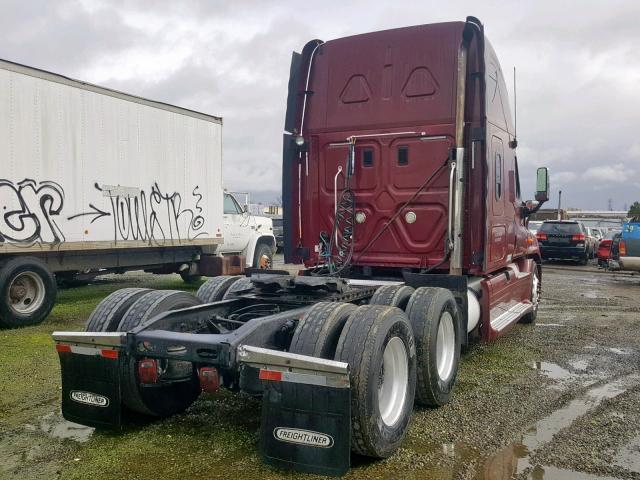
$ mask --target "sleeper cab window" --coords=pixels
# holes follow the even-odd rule
[[[399,146],[397,152],[397,164],[400,166],[405,166],[409,164],[409,147],[407,146]]]
[[[374,154],[373,149],[369,148],[365,148],[362,152],[362,166],[365,167],[371,167],[373,166],[374,158]]]

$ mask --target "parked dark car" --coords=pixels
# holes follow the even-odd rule
[[[273,227],[273,233],[275,237],[276,243],[277,252],[281,252],[284,247],[283,221],[282,217],[272,217]]]
[[[539,243],[542,257],[546,260],[552,259],[565,260],[578,260],[581,264],[586,265],[593,254],[592,245],[588,237],[586,228],[581,222],[573,221],[545,221],[537,231],[536,236]]]

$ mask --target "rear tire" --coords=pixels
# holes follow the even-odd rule
[[[586,253],[580,258],[579,263],[580,265],[585,266],[588,264],[589,260],[589,256],[588,252],[584,252]]]
[[[289,352],[299,354],[312,356],[327,359],[333,359],[342,330],[349,316],[356,310],[356,306],[348,303],[320,302],[311,307],[300,320],[295,331],[290,345]]]
[[[412,411],[416,382],[416,358],[413,334],[406,315],[400,308],[374,305],[364,305],[356,309],[349,317],[341,334],[334,359],[350,364],[352,451],[369,457],[385,458],[394,453],[401,444],[405,436]]]
[[[151,292],[152,290],[144,288],[125,288],[116,291],[105,297],[91,313],[85,325],[85,331],[104,332],[110,332],[117,331],[118,326],[124,315],[127,311],[141,296]]]
[[[219,276],[210,279],[200,286],[195,296],[204,303],[211,303],[221,301],[229,288],[237,281],[242,278],[239,276]]]
[[[29,326],[39,324],[47,317],[54,305],[57,292],[56,280],[46,264],[37,258],[33,257],[18,257],[10,260],[0,269],[0,327],[13,328]]]
[[[253,283],[250,277],[241,277],[236,281],[228,288],[224,294],[222,299],[225,300],[230,298],[234,298],[238,296],[243,293],[249,293],[253,288]]]
[[[194,275],[190,274],[187,272],[180,272],[180,275],[182,279],[186,284],[191,285],[192,285],[196,284],[202,280],[202,276],[200,275]]]
[[[158,360],[166,362],[165,367],[174,372],[183,372],[181,379],[162,383],[162,378],[158,384],[143,386],[139,383],[137,368],[139,359],[133,356],[122,359],[121,371],[122,401],[127,408],[135,412],[154,417],[166,417],[183,411],[191,405],[197,398],[201,391],[196,369],[191,362],[171,360]],[[125,332],[143,324],[158,314],[177,309],[184,308],[201,304],[200,300],[186,292],[165,290],[166,291],[152,291],[138,298],[124,315],[118,327],[118,331]]]
[[[417,376],[416,399],[417,403],[435,407],[441,406],[449,402],[457,374],[461,347],[461,328],[456,301],[451,292],[443,288],[421,287],[416,290],[409,301],[406,311],[414,333],[417,355]]]
[[[411,296],[415,290],[413,287],[402,285],[385,285],[378,288],[370,299],[369,304],[374,305],[394,306],[404,310],[406,307]]]

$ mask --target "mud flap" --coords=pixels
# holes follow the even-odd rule
[[[263,398],[260,439],[262,457],[264,462],[280,468],[323,475],[338,476],[344,475],[350,468],[350,400],[349,389],[325,387],[295,383],[267,381]]]
[[[121,397],[119,375],[119,359],[109,359],[98,356],[80,355],[69,353],[59,353],[62,375],[62,414],[66,420],[88,426],[99,428],[119,429],[121,425]]]
[[[121,400],[120,367],[122,352],[113,347],[79,344],[70,344],[58,342],[56,346],[59,356],[61,368],[62,390],[62,414],[65,419],[75,423],[98,428],[119,429],[121,425]]]
[[[253,347],[241,347],[239,354],[242,362],[259,369],[259,377],[264,383],[260,438],[261,453],[264,462],[279,468],[301,472],[332,476],[343,476],[350,468],[350,395],[348,366],[344,363]]]

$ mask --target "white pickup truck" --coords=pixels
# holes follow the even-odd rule
[[[223,207],[223,233],[224,243],[218,247],[218,252],[224,254],[236,254],[245,256],[246,267],[265,269],[271,268],[273,256],[276,249],[276,241],[274,236],[272,219],[264,216],[251,215],[246,206],[241,206],[232,194],[225,192]]]

